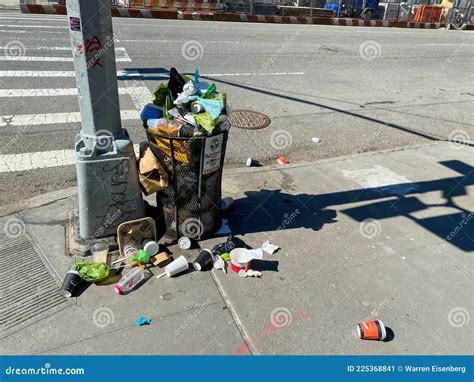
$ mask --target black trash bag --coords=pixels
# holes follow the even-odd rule
[[[168,83],[168,88],[171,92],[174,100],[176,99],[179,93],[181,93],[186,82],[183,77],[179,74],[176,68],[172,67],[170,70],[170,79]]]

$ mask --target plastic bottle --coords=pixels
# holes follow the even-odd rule
[[[135,245],[131,244],[129,244],[125,246],[123,250],[124,255],[127,259],[128,264],[134,262],[130,260],[130,258],[139,256],[138,255],[138,249]]]
[[[139,267],[134,268],[120,279],[118,283],[114,287],[115,292],[121,295],[125,294],[131,291],[138,284],[144,279],[145,275],[144,271]]]

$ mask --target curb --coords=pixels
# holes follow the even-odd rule
[[[343,26],[376,27],[412,28],[419,29],[433,29],[446,28],[446,24],[438,23],[421,23],[378,20],[345,19],[318,17],[292,16],[273,16],[229,13],[209,13],[201,10],[200,12],[190,11],[180,11],[176,9],[165,8],[149,9],[111,7],[112,17],[119,17],[170,19],[205,21],[249,22],[258,23],[300,24]],[[51,14],[67,15],[66,7],[61,5],[20,4],[21,13]],[[474,25],[466,25],[464,30],[474,30]]]
[[[33,197],[29,199],[24,200],[4,206],[0,207],[0,218],[8,215],[12,215],[16,213],[50,204],[60,200],[69,198],[77,195],[77,187],[69,187],[69,188],[57,190]]]

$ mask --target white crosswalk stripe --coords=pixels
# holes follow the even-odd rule
[[[78,94],[77,88],[65,88],[51,89],[45,88],[47,89],[0,89],[0,98],[19,97],[44,97],[67,96],[77,96]],[[119,88],[119,95],[129,94],[133,94],[133,89]]]
[[[33,62],[73,62],[73,57],[69,57],[35,56],[0,56],[0,61],[10,61]],[[116,57],[116,62],[131,62],[131,59],[128,57]]]
[[[70,52],[71,51],[71,47],[67,46],[25,46],[26,51],[27,50],[39,50],[39,51],[43,50],[64,51]],[[126,53],[126,51],[124,47],[115,47],[115,52],[122,52]],[[8,50],[9,48],[10,47],[4,46],[0,46],[0,50]]]
[[[71,148],[73,141],[61,143],[61,135],[57,135],[46,151],[41,151],[40,145],[38,151],[20,152],[23,142],[30,139],[44,130],[50,135],[57,131],[57,127],[49,128],[58,125],[65,131],[78,131],[81,119],[77,101],[71,97],[77,97],[78,91],[69,80],[75,78],[67,27],[63,25],[67,19],[63,16],[28,16],[16,17],[0,13],[0,32],[4,32],[9,36],[15,33],[14,41],[21,41],[22,54],[13,57],[7,54],[10,48],[8,38],[0,40],[0,106],[0,134],[4,134],[0,140],[0,173],[10,173],[20,171],[31,171],[62,166],[71,166],[75,164],[75,152]],[[151,96],[150,91],[140,79],[132,76],[127,80],[128,72],[119,71],[118,75],[127,81],[122,81],[118,89],[121,101],[124,96],[134,107],[126,107],[121,110],[121,121],[135,121],[141,126],[139,112],[145,103],[150,102]],[[116,62],[132,62],[124,46],[115,46]],[[28,99],[32,106],[31,110],[23,107],[19,113],[13,100]],[[73,111],[59,109],[67,103],[57,102],[62,97],[68,97],[73,103]],[[23,78],[29,82],[27,88],[16,83]],[[67,38],[60,42],[52,34],[63,34]],[[44,111],[39,108],[43,105],[48,105]],[[18,66],[23,61],[25,70]],[[15,23],[19,20],[25,20],[20,23]],[[57,21],[62,23],[48,23]],[[35,70],[45,68],[49,70]],[[136,152],[139,145],[135,145]]]
[[[0,115],[0,127],[13,126],[22,126],[26,125],[30,126],[50,124],[75,123],[81,122],[81,117],[79,112],[72,112],[70,113],[53,113],[37,114],[15,115]],[[131,120],[140,118],[137,110],[121,110],[121,118],[124,120]]]
[[[34,29],[41,28],[61,29],[68,29],[68,27],[66,26],[55,26],[43,25],[39,25],[19,24],[0,24],[0,27],[19,28],[36,28]]]

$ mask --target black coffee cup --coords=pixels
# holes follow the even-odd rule
[[[75,289],[82,283],[82,278],[79,272],[74,270],[69,270],[66,274],[64,278],[63,283],[61,287],[61,292],[66,298],[70,298],[73,294]]]
[[[204,250],[201,250],[198,256],[194,262],[193,263],[194,270],[201,271],[212,261],[212,256],[211,251],[207,249],[202,249]]]

